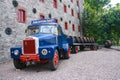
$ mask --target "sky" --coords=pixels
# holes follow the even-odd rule
[[[110,4],[114,5],[118,3],[120,3],[120,0],[111,0]]]

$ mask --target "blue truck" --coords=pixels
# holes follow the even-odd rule
[[[96,50],[97,48],[97,44],[95,43],[93,38],[80,37],[76,37],[68,36],[67,35],[63,33],[62,28],[56,21],[56,19],[41,19],[39,20],[35,20],[31,21],[31,23],[27,28],[25,32],[26,32],[27,37],[24,40],[23,38],[22,46],[14,47],[10,48],[11,58],[13,58],[13,62],[16,69],[21,69],[26,67],[27,66],[27,62],[33,62],[38,63],[43,62],[48,62],[50,65],[51,70],[56,70],[58,67],[60,58],[69,59],[71,53],[76,53],[80,50],[82,50],[86,47],[88,47],[93,50]]]

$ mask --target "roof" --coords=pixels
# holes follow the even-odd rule
[[[52,18],[53,19],[47,18],[45,19],[35,20],[31,21],[31,23],[28,27],[38,26],[47,24],[50,25],[58,25],[58,23],[56,23],[56,19]]]

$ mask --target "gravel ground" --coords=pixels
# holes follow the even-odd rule
[[[104,49],[100,49],[97,51],[86,51],[80,52],[76,54],[72,54],[70,59],[68,60],[60,60],[60,63],[58,69],[55,71],[51,71],[48,66],[48,64],[41,64],[29,66],[25,69],[21,70],[17,69],[14,68],[12,61],[1,64],[0,65],[0,80],[120,80],[120,52],[116,50],[108,49],[102,48]]]

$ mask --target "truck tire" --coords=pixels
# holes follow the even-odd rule
[[[68,52],[64,54],[64,59],[69,59],[70,58],[71,50],[72,49],[68,48]]]
[[[84,50],[84,46],[82,44],[80,47],[80,51],[83,51]]]
[[[51,60],[50,58],[50,62],[49,60],[51,70],[53,71],[57,69],[59,64],[59,57],[58,50],[55,50],[54,56]]]
[[[26,63],[23,63],[19,60],[21,59],[13,59],[13,62],[16,69],[22,69],[26,67]]]
[[[97,50],[98,48],[98,46],[96,45],[90,46],[90,49],[93,50]]]
[[[79,51],[78,46],[76,46],[75,49],[76,53],[80,52]]]
[[[78,47],[79,46],[72,46],[72,53],[76,54],[77,53],[79,52]]]

